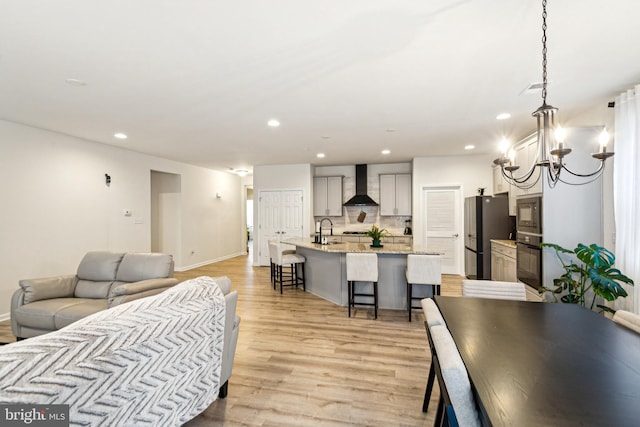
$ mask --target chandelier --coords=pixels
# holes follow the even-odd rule
[[[564,162],[564,157],[571,153],[571,149],[564,146],[565,133],[556,123],[556,114],[558,109],[546,103],[547,93],[547,38],[546,34],[547,26],[547,0],[542,0],[543,11],[542,16],[542,48],[543,64],[542,105],[531,115],[537,118],[537,130],[536,159],[526,172],[520,175],[513,173],[520,169],[519,165],[515,164],[513,150],[494,160],[494,164],[500,166],[503,177],[512,185],[522,189],[532,188],[538,181],[542,175],[546,175],[550,188],[554,187],[559,182],[574,185],[582,185],[593,181],[599,177],[603,171],[606,159],[614,155],[613,151],[609,153],[606,148],[609,136],[605,129],[600,136],[600,151],[592,154],[593,158],[600,160],[599,168],[590,173],[578,173],[570,170]],[[581,182],[565,181],[560,177],[563,171],[584,181]]]

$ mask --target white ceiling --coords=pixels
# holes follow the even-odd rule
[[[475,153],[493,153],[503,132],[513,139],[522,138],[536,128],[531,114],[541,103],[540,94],[520,94],[529,84],[541,81],[541,5],[538,1],[518,0],[427,1],[423,0],[239,0],[235,1],[195,0],[0,0],[0,118],[112,145],[216,169],[245,168],[263,164],[308,163],[319,165],[400,162],[423,156],[465,154],[464,144],[476,144]],[[640,83],[640,55],[638,51],[640,4],[637,0],[583,1],[548,1],[549,103],[559,108],[560,122],[576,125],[599,125],[611,122],[611,110],[605,107],[618,93]],[[513,117],[500,123],[494,116],[505,110]],[[114,132],[124,132],[130,136],[125,142],[113,139]],[[272,117],[283,124],[274,130],[265,124]],[[87,83],[83,87],[64,83],[70,77]],[[384,147],[392,151],[387,157],[379,154]],[[316,159],[318,151],[326,153],[325,159]]]

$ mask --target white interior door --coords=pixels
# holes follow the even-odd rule
[[[282,191],[280,199],[281,203],[279,229],[279,235],[281,239],[285,239],[302,237],[303,227],[303,222],[302,190],[292,190],[290,191]]]
[[[449,187],[423,187],[423,209],[425,213],[426,247],[442,253],[442,274],[462,274],[462,260],[463,252],[461,223],[461,190],[459,186]]]
[[[258,199],[259,207],[258,232],[258,245],[259,247],[258,258],[259,265],[269,265],[269,256],[268,241],[272,239],[284,239],[298,237],[302,237],[303,227],[303,219],[302,190],[274,190],[272,191],[260,191]],[[254,238],[254,245],[257,243]]]

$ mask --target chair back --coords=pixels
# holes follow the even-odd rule
[[[428,327],[431,327],[437,325],[446,325],[442,315],[439,310],[433,299],[429,298],[425,298],[421,300],[421,304],[423,311]]]
[[[347,281],[357,281],[378,282],[378,265],[377,254],[373,253],[346,253],[346,259]]]
[[[435,349],[436,357],[436,365],[439,372],[439,381],[442,380],[444,385],[445,404],[450,404],[453,408],[455,415],[454,421],[463,426],[480,426],[478,413],[471,388],[466,368],[453,339],[447,327],[443,325],[436,325],[428,329]]]
[[[640,334],[640,315],[635,314],[631,312],[623,310],[617,310],[613,317],[613,321],[636,332]]]
[[[279,249],[279,242],[275,240],[269,240],[268,244],[269,248],[269,257],[271,258],[271,262],[279,265],[282,263],[281,256],[282,255],[280,250]]]
[[[526,301],[526,291],[523,283],[517,282],[508,282],[485,280],[462,280],[462,294],[466,297],[471,297],[495,299],[500,299]]]
[[[435,255],[409,254],[407,257],[407,268],[406,273],[407,283],[413,284],[436,285],[441,285],[441,255]]]

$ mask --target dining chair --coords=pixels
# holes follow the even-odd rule
[[[408,316],[410,323],[412,318],[412,309],[421,307],[413,307],[413,300],[422,300],[425,296],[417,298],[413,296],[413,287],[416,285],[427,286],[431,286],[432,290],[432,296],[440,295],[441,275],[441,255],[409,254],[407,257],[406,279],[407,283],[407,304]]]
[[[444,319],[433,299],[429,298],[421,299],[421,304],[425,319],[425,327],[427,328],[437,325],[445,325]],[[432,361],[430,365],[427,384],[424,397],[422,411],[427,413],[429,404],[435,379],[435,369],[433,361],[434,349],[430,340],[428,340],[432,357]]]
[[[304,271],[305,257],[296,253],[292,253],[288,250],[284,249],[284,245],[278,241],[269,241],[269,255],[273,264],[272,277],[274,289],[279,282],[280,292],[282,295],[284,286],[293,286],[297,287],[301,284],[306,291],[306,284]],[[289,267],[289,271],[283,270]]]
[[[627,328],[632,330],[640,335],[640,315],[628,311],[622,310],[617,310],[613,317],[613,321]]]
[[[434,360],[441,393],[434,426],[447,425],[453,426],[458,425],[475,427],[481,425],[478,412],[471,387],[467,371],[452,336],[445,325],[434,325],[428,330],[435,349],[435,355]]]
[[[497,299],[501,299],[526,301],[526,297],[525,284],[518,282],[508,282],[485,280],[476,280],[466,279],[462,281],[462,295],[465,297],[471,297]]]
[[[374,319],[377,319],[378,305],[378,263],[377,254],[373,253],[346,253],[346,265],[348,288],[348,314],[351,318],[351,311],[356,305],[369,306],[374,306]],[[365,282],[372,282],[373,286],[372,293],[366,293],[363,291],[356,292],[356,281]],[[364,297],[368,301],[356,301],[356,297]],[[374,302],[368,302],[372,297]]]

